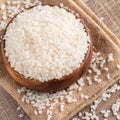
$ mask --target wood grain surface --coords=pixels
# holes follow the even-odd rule
[[[120,6],[120,0],[84,0],[85,2],[96,14],[108,27],[114,33],[120,38]],[[23,110],[19,111],[20,112],[16,111],[17,106],[18,106],[15,100],[13,100],[11,96],[7,93],[6,93],[2,87],[0,87],[0,109],[2,112],[0,114],[0,120],[20,120],[20,119],[18,116],[20,113],[24,113],[24,117],[22,118],[21,119],[23,120],[30,120],[30,118],[25,114]],[[120,92],[116,93],[118,94],[113,94],[111,99],[108,101],[100,104],[99,110],[98,108],[97,111],[99,111],[103,109],[107,108],[118,98],[120,98]],[[89,108],[89,106],[88,106],[82,111],[87,111]],[[115,119],[111,114],[110,119],[111,120],[115,120]],[[103,120],[102,116],[99,115],[101,119],[102,120]]]

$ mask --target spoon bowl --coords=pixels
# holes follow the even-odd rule
[[[6,33],[7,28],[9,25],[17,15],[9,22],[9,23],[6,28],[1,42],[1,48],[2,60],[6,69],[12,78],[16,81],[23,86],[24,86],[30,89],[37,90],[42,92],[46,92],[57,91],[68,87],[79,79],[80,79],[81,76],[86,72],[88,68],[92,57],[93,49],[92,39],[89,32],[87,27],[85,25],[85,29],[87,33],[90,38],[90,42],[91,41],[89,44],[87,52],[85,55],[85,57],[83,61],[80,65],[80,67],[74,70],[73,71],[73,72],[68,75],[64,76],[60,79],[55,79],[44,82],[41,82],[37,80],[28,78],[25,78],[24,75],[21,74],[16,71],[12,68],[11,67],[9,62],[8,61],[7,57],[5,55],[5,41],[4,36]]]

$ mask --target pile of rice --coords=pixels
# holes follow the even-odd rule
[[[39,5],[39,6],[33,8],[28,10],[23,10],[25,11],[21,13],[15,18],[14,18],[13,22],[8,25],[6,33],[4,37],[5,41],[5,53],[12,68],[21,74],[22,74],[27,78],[31,78],[38,80],[42,82],[47,81],[54,79],[60,79],[60,78],[73,72],[75,69],[80,67],[80,62],[81,64],[84,59],[86,51],[87,53],[89,43],[90,41],[89,37],[85,31],[84,27],[80,20],[75,17],[72,13],[68,12],[64,9],[56,6],[52,7],[46,5],[46,6]]]

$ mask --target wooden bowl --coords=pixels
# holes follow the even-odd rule
[[[5,49],[4,51],[5,45],[5,41],[4,36],[6,33],[7,28],[9,25],[17,15],[9,22],[9,23],[6,28],[1,42],[1,48],[2,60],[6,69],[12,78],[16,81],[23,86],[28,87],[26,88],[37,90],[42,92],[46,92],[57,91],[68,87],[79,79],[80,79],[80,78],[87,70],[89,66],[91,59],[93,51],[93,48],[92,39],[86,26],[85,27],[86,31],[90,38],[91,42],[90,42],[88,50],[85,56],[85,58],[82,63],[81,63],[79,68],[75,69],[73,72],[68,75],[64,76],[60,79],[55,79],[44,82],[41,82],[37,80],[27,78],[23,77],[25,76],[12,69],[9,62],[8,61],[7,57],[5,55]]]

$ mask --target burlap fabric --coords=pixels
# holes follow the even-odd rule
[[[95,81],[91,86],[85,85],[82,91],[79,92],[75,91],[73,93],[76,98],[79,98],[81,92],[86,94],[90,96],[91,97],[87,100],[79,100],[74,104],[68,104],[66,103],[64,112],[59,112],[59,110],[57,106],[53,111],[53,115],[52,120],[67,120],[69,119],[79,111],[91,103],[106,89],[118,80],[120,79],[120,70],[116,69],[116,64],[120,64],[120,43],[117,37],[102,23],[100,21],[88,7],[80,1],[78,0],[73,0],[75,1],[69,0],[41,0],[44,4],[48,3],[52,5],[57,5],[61,2],[62,2],[71,9],[73,10],[80,15],[81,20],[82,19],[89,29],[92,37],[93,39],[94,47],[103,54],[101,55],[105,57],[112,52],[114,55],[114,62],[110,63],[107,63],[107,65],[110,69],[111,80],[108,81],[104,72],[103,73],[101,79],[102,77],[102,82],[101,84],[97,84]],[[7,73],[2,63],[1,58],[0,60],[0,69],[1,73],[0,80],[0,86],[6,90],[12,97],[13,99],[17,101],[17,102],[23,109],[27,114],[29,116],[26,116],[25,120],[29,119],[30,118],[33,120],[44,120],[48,117],[46,117],[46,113],[44,113],[41,115],[35,116],[33,113],[33,108],[31,105],[22,103],[21,100],[21,95],[20,95],[16,92],[19,87],[20,87]],[[7,108],[11,110],[12,108],[10,109],[8,104]]]

